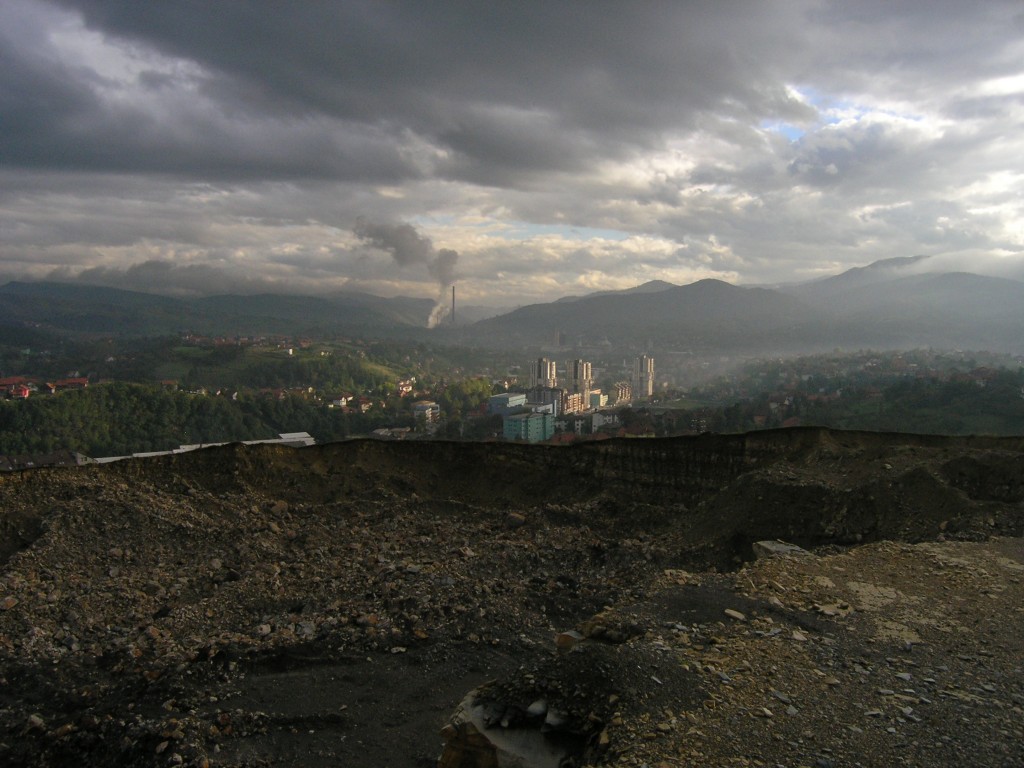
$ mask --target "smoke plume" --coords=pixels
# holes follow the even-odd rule
[[[353,232],[363,241],[377,248],[389,252],[400,267],[421,264],[425,265],[431,277],[438,281],[439,289],[437,300],[428,320],[428,327],[436,327],[449,311],[447,297],[455,279],[455,269],[458,258],[458,252],[445,248],[436,251],[431,240],[423,236],[410,224],[391,224],[370,222],[363,217],[358,217]]]

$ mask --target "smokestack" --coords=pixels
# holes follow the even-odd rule
[[[454,326],[456,318],[455,311],[456,307],[455,302],[455,286],[453,283],[452,288],[452,297],[451,320],[451,325]]]
[[[397,264],[401,267],[418,264],[425,265],[429,274],[438,282],[439,288],[436,301],[428,319],[427,327],[434,329],[443,318],[448,287],[454,283],[458,252],[445,248],[435,250],[431,240],[421,235],[411,224],[374,224],[363,217],[358,217],[353,231],[355,235],[372,246],[390,253]]]

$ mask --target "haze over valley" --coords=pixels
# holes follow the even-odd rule
[[[1019,330],[1024,327],[1024,282],[962,272],[929,271],[928,260],[918,257],[879,262],[823,279],[776,288],[746,288],[710,279],[683,286],[657,281],[621,291],[605,291],[522,307],[508,312],[458,307],[452,283],[445,277],[439,299],[386,298],[352,292],[325,297],[269,294],[216,296],[185,299],[70,283],[9,283],[0,287],[0,310],[8,327],[28,327],[58,332],[134,336],[189,332],[217,335],[289,334],[303,336],[347,334],[423,339],[495,349],[541,347],[689,350],[709,357],[721,353],[794,355],[838,348],[910,349],[928,346],[943,349],[984,349],[1014,353],[1024,351]]]

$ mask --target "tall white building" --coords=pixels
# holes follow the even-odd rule
[[[584,402],[589,404],[589,395],[593,387],[592,367],[591,363],[581,359],[566,361],[566,387],[571,394],[581,394]]]
[[[654,387],[654,359],[648,355],[643,355],[635,359],[632,381],[633,398],[647,398],[653,395]]]
[[[413,412],[414,418],[419,422],[421,418],[425,424],[432,424],[438,422],[440,417],[440,407],[436,402],[430,401],[419,401],[413,404]]]
[[[529,379],[529,384],[530,388],[541,387],[552,388],[557,386],[557,374],[556,363],[546,358],[540,358],[530,364]]]

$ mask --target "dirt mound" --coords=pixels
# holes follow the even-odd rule
[[[737,714],[716,686],[761,664],[793,674],[783,693],[794,702],[816,678],[785,666],[797,659],[838,680],[839,651],[861,654],[863,668],[882,669],[869,639],[882,630],[859,622],[890,590],[911,595],[901,581],[921,557],[966,558],[973,581],[944,565],[936,591],[965,610],[947,644],[922,621],[885,617],[892,634],[904,625],[938,654],[928,661],[938,681],[941,654],[973,641],[979,659],[1003,676],[978,683],[995,685],[1006,713],[1019,712],[1020,672],[1004,654],[1020,648],[999,629],[1014,621],[1018,549],[973,549],[966,543],[1022,534],[1021,440],[937,438],[792,430],[749,435],[609,442],[563,448],[495,444],[350,442],[304,449],[239,445],[100,466],[40,470],[0,476],[0,760],[5,765],[354,765],[433,766],[446,747],[440,732],[471,691],[486,720],[546,728],[544,739],[566,738],[571,759],[599,764],[647,753],[692,728],[716,733],[702,755],[782,762],[811,754],[760,743],[769,703],[743,699]],[[780,538],[833,555],[805,559],[751,564],[755,540]],[[958,733],[963,755],[984,737],[1007,748],[1015,728],[999,714],[973,736]],[[825,727],[820,718],[784,737],[808,745],[805,729]],[[887,549],[893,539],[949,549]],[[837,567],[887,576],[834,578]],[[808,633],[803,645],[779,645],[794,632]],[[740,638],[753,656],[726,652]],[[941,738],[915,722],[916,739]],[[986,601],[969,599],[984,579]],[[837,586],[820,594],[818,575]],[[984,609],[998,607],[1004,613],[991,622]],[[887,561],[907,563],[890,574]],[[921,761],[935,753],[909,750]]]

